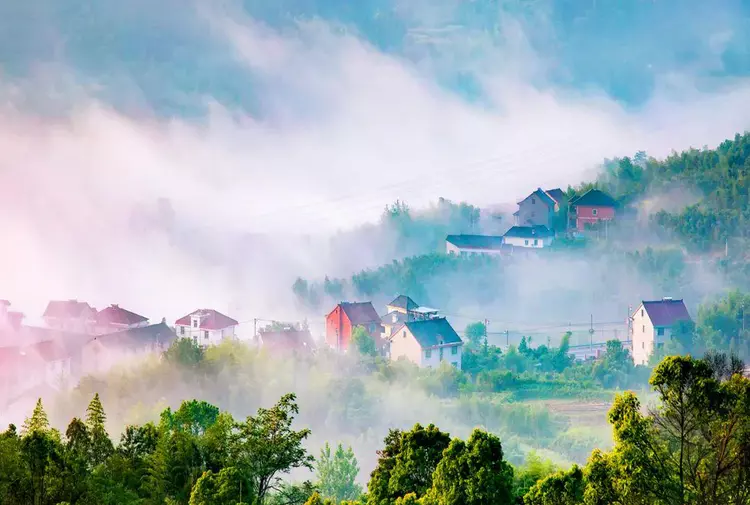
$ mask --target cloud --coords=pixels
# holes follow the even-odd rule
[[[80,27],[82,40],[109,43],[84,59],[78,51],[71,24],[51,15],[42,20],[17,12],[32,33],[45,32],[59,47],[52,56],[28,49],[26,64],[5,68],[2,96],[6,112],[0,120],[0,221],[7,246],[0,256],[4,295],[32,314],[40,312],[47,298],[83,297],[98,305],[117,302],[153,317],[175,318],[201,305],[240,313],[239,317],[281,312],[290,302],[288,288],[295,275],[329,273],[343,253],[365,263],[374,259],[371,251],[332,251],[325,239],[297,240],[299,233],[317,236],[377,219],[384,205],[398,198],[418,207],[441,196],[485,205],[514,200],[536,186],[576,184],[604,159],[645,149],[656,156],[693,145],[714,144],[746,127],[750,106],[748,81],[738,78],[707,91],[678,69],[658,78],[655,93],[637,108],[627,107],[597,87],[574,88],[556,84],[554,55],[539,47],[539,35],[529,33],[529,18],[498,17],[499,39],[465,21],[450,2],[428,12],[431,23],[415,24],[425,6],[391,10],[389,16],[403,16],[405,29],[400,51],[386,50],[363,29],[344,21],[311,16],[290,24],[271,24],[235,9],[198,8],[169,14],[137,4],[113,17],[104,3],[91,15],[97,30]],[[443,83],[457,72],[471,79],[480,98],[471,101]],[[547,33],[551,28],[547,12],[531,16]],[[166,113],[151,105],[164,102],[186,114]],[[717,50],[727,44],[728,35],[716,36],[710,44]],[[247,233],[274,233],[271,242]]]

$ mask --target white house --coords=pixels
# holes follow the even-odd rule
[[[232,339],[236,337],[236,329],[239,324],[236,320],[218,312],[212,309],[199,309],[179,319],[175,323],[175,330],[178,337],[183,338],[190,338],[198,345],[202,347],[218,344],[227,339]]]
[[[502,255],[511,255],[513,247],[504,243],[502,236],[477,235],[448,235],[446,238],[446,252],[449,254],[460,254],[464,255],[477,254]]]
[[[542,248],[550,246],[554,239],[554,233],[545,226],[542,225],[538,226],[515,226],[509,229],[503,236],[503,244],[514,247],[533,248]]]
[[[434,318],[425,320],[408,322],[393,331],[389,339],[389,353],[391,361],[404,358],[422,367],[438,367],[444,360],[460,370],[462,355],[462,340],[445,318]]]
[[[682,299],[674,299],[666,297],[661,300],[653,301],[643,301],[631,315],[632,333],[633,358],[636,365],[646,364],[653,350],[661,348],[671,337],[672,329],[675,324],[681,321],[692,321],[692,320]]]

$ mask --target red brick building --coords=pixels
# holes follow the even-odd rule
[[[371,302],[352,303],[348,302],[341,302],[326,316],[326,341],[329,346],[335,349],[342,350],[346,350],[350,342],[353,328],[357,326],[362,326],[376,341],[380,341],[382,331],[381,320],[374,308]]]
[[[615,217],[615,213],[616,203],[612,197],[602,191],[595,189],[591,189],[579,197],[574,197],[570,202],[571,217],[575,219],[575,228],[579,231],[584,231],[587,225],[592,225],[604,221],[612,221]]]

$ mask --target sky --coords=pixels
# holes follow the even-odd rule
[[[249,316],[270,315],[287,301],[288,287],[296,275],[323,275],[336,263],[324,247],[295,239],[301,234],[321,236],[377,219],[385,205],[401,198],[416,208],[442,197],[485,205],[512,202],[535,188],[573,185],[592,176],[603,159],[644,150],[657,157],[692,146],[713,145],[747,128],[750,115],[750,5],[746,2],[571,0],[552,1],[448,0],[310,0],[182,1],[0,0],[0,225],[7,245],[0,253],[0,295],[33,318],[50,298],[84,298],[99,307],[116,302],[155,320],[176,318],[201,306]]]

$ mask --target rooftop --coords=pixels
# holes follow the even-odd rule
[[[542,238],[554,235],[546,226],[542,225],[536,226],[514,226],[507,231],[504,236],[506,237],[523,238]]]
[[[503,249],[507,247],[503,242],[503,236],[473,235],[461,235],[448,235],[446,238],[446,242],[450,243],[461,249],[474,249],[497,250]]]
[[[113,324],[128,325],[139,324],[148,321],[148,318],[122,308],[115,304],[114,304],[96,313],[96,320],[98,324]]]
[[[407,322],[404,326],[409,330],[423,349],[450,344],[461,344],[462,340],[445,318],[435,318],[422,321]]]
[[[615,207],[617,202],[609,195],[597,189],[591,189],[579,197],[574,197],[570,202],[572,206],[583,206],[606,207]]]
[[[237,326],[240,322],[223,314],[213,309],[198,309],[179,319],[175,323],[175,325],[186,326],[191,326],[191,321],[193,316],[197,316],[199,319],[199,329],[206,330],[218,330],[233,326]]]
[[[134,348],[140,348],[152,344],[159,344],[168,347],[178,337],[166,323],[162,322],[157,324],[124,330],[97,336],[93,340],[107,347]]]
[[[400,308],[410,311],[418,308],[420,306],[409,297],[405,295],[398,295],[395,299],[391,301],[388,305],[389,306]]]
[[[80,302],[76,300],[58,301],[53,300],[49,302],[47,307],[43,315],[45,317],[63,319],[76,319],[89,312],[95,312],[95,309],[85,302]]]
[[[381,320],[374,308],[371,302],[341,302],[340,305],[345,314],[346,314],[352,325],[359,325],[376,322],[380,323]]]
[[[682,299],[674,299],[666,297],[661,300],[653,301],[643,301],[642,303],[645,310],[654,326],[659,327],[670,327],[679,321],[690,321],[692,320]]]

